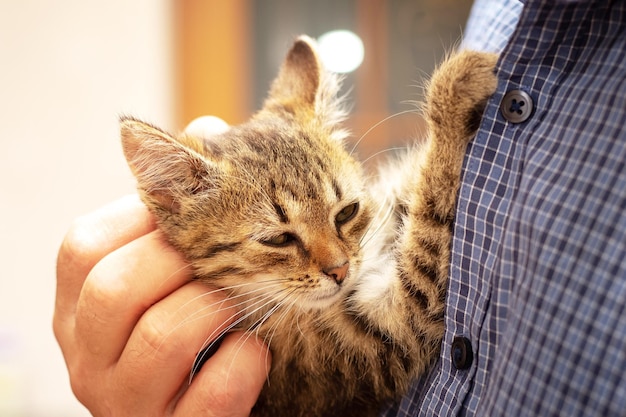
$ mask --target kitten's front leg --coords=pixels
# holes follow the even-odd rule
[[[497,81],[494,71],[497,55],[463,50],[446,60],[435,72],[428,87],[424,113],[428,128],[428,139],[419,177],[408,193],[407,215],[404,219],[404,231],[398,243],[397,252],[398,272],[413,319],[412,326],[417,335],[423,335],[428,343],[435,342],[439,347],[443,332],[443,316],[450,257],[450,246],[462,165],[467,145],[475,133],[487,100],[496,88]]]
[[[494,70],[497,59],[497,54],[468,51],[462,51],[445,60],[434,73],[427,88],[425,105],[423,114],[428,126],[428,135],[426,159],[416,193],[417,197],[423,196],[423,200],[416,200],[415,208],[421,210],[424,216],[443,224],[447,227],[453,221],[462,165],[467,145],[474,136],[479,125],[486,102],[496,89],[497,79]]]

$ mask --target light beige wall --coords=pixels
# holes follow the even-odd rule
[[[122,156],[118,140],[117,119],[119,113],[130,113],[173,129],[171,73],[172,59],[170,2],[166,0],[117,0],[97,1],[71,0],[0,0],[0,416],[68,417],[89,415],[72,396],[60,352],[53,338],[51,323],[55,286],[55,258],[58,245],[72,219],[106,202],[133,191],[134,185]]]

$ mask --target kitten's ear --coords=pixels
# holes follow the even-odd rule
[[[266,106],[276,104],[291,108],[298,106],[314,106],[317,94],[320,86],[323,68],[319,57],[316,50],[315,42],[310,38],[306,36],[300,36],[295,42],[289,51],[271,88]]]
[[[298,117],[301,122],[314,120],[318,126],[323,127],[331,138],[341,140],[347,136],[347,132],[341,128],[341,122],[346,118],[346,112],[338,93],[340,86],[340,80],[337,75],[325,69],[318,54],[315,41],[306,36],[300,36],[295,42],[289,51],[271,88],[267,99],[259,116],[266,114],[286,113]]]
[[[120,122],[123,151],[130,168],[138,182],[138,187],[147,205],[154,205],[173,214],[180,210],[181,203],[191,196],[214,185],[217,174],[216,167],[209,164],[207,160],[201,156],[202,144],[197,140],[188,136],[183,136],[177,139],[163,131],[151,125],[132,118],[122,118]]]

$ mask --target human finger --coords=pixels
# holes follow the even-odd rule
[[[75,220],[65,237],[60,247],[57,258],[57,283],[53,327],[57,338],[62,349],[73,343],[73,336],[74,315],[82,287],[89,272],[103,257],[139,237],[156,229],[154,219],[135,194],[118,200]]]
[[[151,306],[189,281],[192,276],[192,271],[182,257],[168,245],[159,231],[153,231],[132,241],[106,256],[93,267],[84,283],[77,306],[75,321],[76,342],[79,348],[91,357],[89,366],[95,369],[103,369],[116,363],[121,355],[130,336],[141,317]]]
[[[271,355],[267,347],[253,336],[240,332],[235,332],[226,337],[217,351],[205,364],[181,398],[175,409],[174,416],[179,417],[197,415],[216,417],[247,417],[256,401],[267,378],[271,364]]]

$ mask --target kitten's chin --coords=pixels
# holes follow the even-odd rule
[[[334,285],[323,288],[319,288],[312,292],[300,298],[299,302],[301,307],[305,310],[312,311],[323,310],[333,305],[342,301],[351,291],[351,279],[341,285]]]

